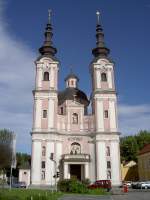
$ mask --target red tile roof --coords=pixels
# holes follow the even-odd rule
[[[150,144],[146,144],[148,145],[145,145],[141,151],[139,152],[139,156],[140,155],[150,152]]]

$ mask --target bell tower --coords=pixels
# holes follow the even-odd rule
[[[96,47],[92,51],[94,58],[91,64],[90,69],[92,80],[92,111],[94,116],[95,122],[95,130],[96,134],[95,138],[96,144],[96,167],[97,165],[96,178],[98,180],[104,180],[110,177],[113,181],[114,185],[120,184],[120,161],[119,138],[117,118],[117,99],[114,80],[114,64],[109,57],[110,50],[106,46],[104,40],[104,34],[103,29],[100,22],[100,14],[97,10],[96,41]],[[106,157],[106,151],[108,147],[110,150],[110,156]],[[110,164],[107,163],[110,162]]]
[[[53,34],[52,30],[51,19],[51,12],[49,12],[48,22],[45,29],[45,37],[43,45],[39,49],[40,55],[35,62],[36,69],[35,88],[33,91],[34,103],[33,116],[32,139],[32,156],[31,183],[36,185],[41,184],[52,184],[54,181],[50,174],[54,174],[54,169],[55,167],[53,162],[49,158],[51,153],[54,153],[56,148],[54,144],[55,133],[57,128],[57,120],[58,98],[58,77],[59,63],[55,56],[57,49],[53,46],[52,39]],[[57,157],[56,153],[55,154]]]

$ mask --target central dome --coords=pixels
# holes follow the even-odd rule
[[[87,97],[85,93],[77,88],[71,88],[69,87],[67,88],[63,91],[58,93],[58,105],[61,105],[64,101],[69,100],[74,100],[80,103],[86,105],[84,106],[88,106],[90,102]]]

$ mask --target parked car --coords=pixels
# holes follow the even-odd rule
[[[134,189],[138,189],[138,184],[141,182],[132,182],[131,188],[132,187]]]
[[[140,182],[138,185],[138,189],[150,189],[150,181],[145,181],[147,182]]]
[[[14,188],[26,188],[27,187],[25,182],[19,182],[17,183],[13,183],[12,186]]]
[[[111,181],[109,180],[99,180],[95,181],[92,185],[91,183],[88,187],[90,189],[100,188],[104,188],[108,190],[112,189],[111,188]]]

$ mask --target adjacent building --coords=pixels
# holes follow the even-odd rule
[[[66,76],[65,81],[66,88],[62,91],[59,91],[58,86],[58,75],[60,64],[56,56],[57,50],[53,45],[52,40],[53,33],[52,30],[51,20],[48,21],[45,31],[45,39],[43,44],[39,51],[40,55],[35,62],[36,77],[35,78],[35,87],[33,91],[34,103],[33,113],[32,144],[31,183],[33,185],[55,185],[55,180],[54,175],[59,174],[59,179],[69,179],[75,175],[80,180],[89,179],[92,181],[110,179],[113,185],[120,185],[121,178],[120,171],[120,158],[119,137],[117,111],[117,98],[115,86],[114,67],[114,63],[109,56],[110,51],[106,46],[104,40],[104,32],[99,20],[99,13],[97,13],[98,17],[98,21],[96,27],[96,47],[92,49],[93,59],[90,64],[90,66],[84,74],[88,73],[90,68],[91,81],[92,89],[90,99],[79,87],[79,78],[72,72]],[[90,105],[92,112],[88,112]]]
[[[139,152],[138,159],[138,167],[139,177],[140,181],[149,181],[150,179],[150,144],[146,144],[148,145],[145,145],[141,151]]]

